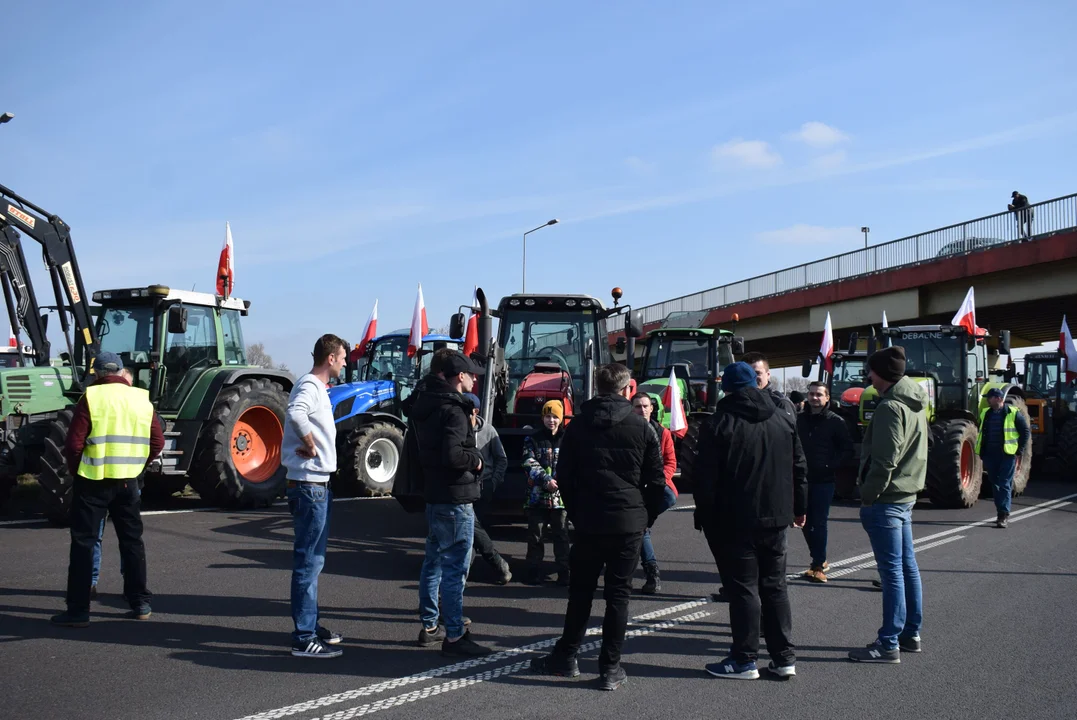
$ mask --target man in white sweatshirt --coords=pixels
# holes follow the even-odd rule
[[[332,496],[329,486],[330,475],[337,470],[335,422],[327,390],[330,378],[338,377],[345,364],[345,342],[335,335],[327,334],[317,340],[313,351],[314,367],[297,381],[291,392],[285,420],[281,462],[287,467],[287,499],[294,522],[295,535],[291,587],[291,608],[295,629],[292,635],[292,655],[298,657],[323,658],[338,657],[343,651],[328,646],[340,643],[343,637],[320,626],[317,598],[318,577],[324,565],[327,545]]]

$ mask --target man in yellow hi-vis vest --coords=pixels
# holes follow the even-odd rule
[[[89,623],[90,596],[94,550],[105,515],[111,516],[119,542],[124,580],[124,596],[131,608],[128,618],[144,620],[151,614],[140,508],[139,476],[164,447],[163,432],[147,391],[132,387],[122,374],[123,362],[116,353],[102,352],[95,360],[97,379],[75,406],[65,446],[65,456],[74,479],[71,510],[71,544],[65,612],[52,617],[53,624],[70,627],[86,627]]]
[[[990,407],[981,412],[979,433],[975,451],[982,457],[985,470],[991,483],[997,512],[996,527],[1007,528],[1011,505],[1013,481],[1017,465],[1030,438],[1030,429],[1024,417],[1015,407],[1006,405],[1003,393],[999,388],[993,388],[986,393]]]

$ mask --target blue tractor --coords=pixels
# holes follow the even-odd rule
[[[463,341],[448,336],[431,334],[424,337],[422,350],[413,358],[407,355],[409,329],[402,329],[380,336],[369,342],[359,357],[347,363],[344,382],[333,386],[329,390],[337,431],[338,471],[333,480],[335,492],[350,495],[383,496],[391,493],[396,472],[400,464],[406,426],[401,404],[410,394],[420,378],[427,373],[433,353],[443,347],[459,349]]]

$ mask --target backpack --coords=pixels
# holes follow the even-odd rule
[[[425,479],[421,463],[417,429],[409,419],[404,438],[404,446],[391,493],[405,511],[410,513],[421,512],[425,510]]]

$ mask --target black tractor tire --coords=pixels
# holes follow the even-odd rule
[[[396,472],[399,468],[404,446],[404,432],[391,422],[373,422],[356,428],[350,432],[338,451],[338,473],[334,478],[333,491],[342,495],[377,497],[391,495]]]
[[[0,474],[0,512],[6,507],[11,498],[18,483],[17,475],[11,474]]]
[[[73,483],[74,478],[70,472],[63,451],[71,422],[73,418],[73,410],[67,409],[59,412],[57,418],[50,423],[44,443],[44,448],[40,462],[40,471],[38,478],[45,515],[50,522],[58,526],[69,525]]]
[[[1016,497],[1024,493],[1030,478],[1033,459],[1033,444],[1030,439],[1023,452],[1019,457],[1019,464],[1014,475],[1012,496]],[[1031,428],[1030,418],[1025,400],[1019,397],[1012,396],[1007,399],[1007,404],[1015,406],[1025,420],[1027,427]],[[984,477],[986,484],[990,485]]]
[[[700,430],[708,415],[704,414],[692,414],[687,419],[687,426],[685,435],[676,444],[676,453],[679,475],[675,481],[678,493],[687,492],[692,492],[694,485],[693,474],[695,463]]]
[[[247,378],[221,390],[199,436],[189,477],[190,485],[203,499],[227,508],[246,508],[266,506],[285,492],[286,469],[281,463],[281,446],[288,395],[280,384],[264,378]],[[245,474],[236,464],[236,457],[249,452],[257,453],[262,446],[265,450],[265,460],[258,465],[247,469]],[[277,424],[273,423],[270,413],[276,417]]]
[[[982,480],[983,468],[981,458],[974,452],[978,429],[976,424],[968,420],[958,419],[939,422],[931,426],[931,431],[934,435],[934,442],[929,452],[925,493],[936,506],[947,508],[970,508],[978,501]]]
[[[1058,453],[1062,460],[1063,471],[1061,475],[1063,479],[1072,481],[1077,479],[1077,418],[1071,414],[1056,431],[1056,443]]]

